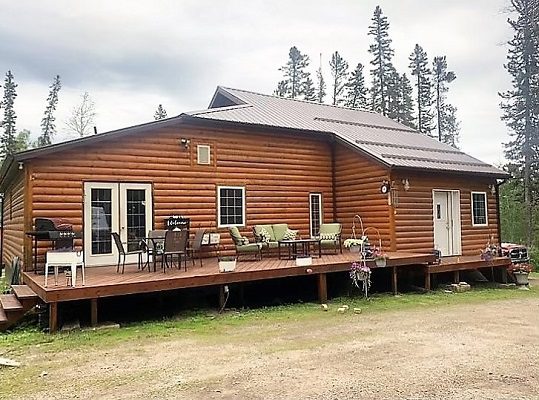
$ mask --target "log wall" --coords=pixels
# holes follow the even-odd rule
[[[3,227],[3,252],[2,259],[5,264],[11,263],[14,256],[20,257],[22,263],[24,259],[24,173],[20,172],[15,178],[11,187],[7,188],[5,192],[4,204]]]
[[[396,251],[431,251],[434,247],[433,220],[433,204],[432,193],[433,189],[460,190],[461,230],[462,255],[478,255],[480,250],[485,248],[490,237],[494,243],[498,243],[498,221],[495,195],[491,194],[489,184],[495,184],[495,179],[466,176],[461,177],[441,174],[405,173],[400,172],[392,176],[393,185],[398,194],[398,205],[394,208],[395,218]],[[488,226],[484,227],[476,227],[472,226],[471,197],[471,191],[487,192]],[[405,191],[402,184],[402,179],[408,179],[410,186],[409,190]]]
[[[376,229],[380,232],[383,243],[383,248],[387,251],[391,249],[391,225],[387,195],[381,194],[380,189],[383,181],[389,179],[389,169],[385,168],[379,164],[364,157],[356,151],[342,145],[336,145],[335,152],[335,181],[336,213],[337,220],[343,224],[343,239],[350,238],[352,234],[352,225],[353,219],[356,214],[361,217],[365,228],[369,227],[368,235],[372,243],[377,237]],[[356,236],[362,235],[360,229],[357,225]]]
[[[63,152],[61,156],[51,156],[32,160],[32,217],[61,217],[69,219],[77,230],[81,230],[83,222],[83,185],[85,181],[98,182],[132,182],[151,183],[153,187],[154,229],[163,229],[165,217],[181,214],[191,218],[191,227],[223,232],[224,245],[231,249],[231,241],[226,229],[217,229],[216,192],[219,185],[246,186],[246,227],[239,229],[252,240],[252,226],[256,224],[285,222],[305,236],[309,235],[309,192],[323,193],[323,214],[326,221],[333,221],[332,184],[332,166],[330,146],[327,142],[305,138],[239,131],[229,132],[180,125],[174,128],[165,128],[154,132],[137,134]],[[196,144],[209,144],[211,148],[211,165],[197,165]],[[190,139],[190,145],[187,149],[180,145],[180,138]]]

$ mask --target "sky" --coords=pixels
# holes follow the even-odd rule
[[[510,89],[511,79],[503,67],[507,51],[506,42],[513,36],[507,23],[507,0],[389,0],[289,1],[249,0],[209,1],[201,0],[151,1],[97,0],[82,2],[54,0],[46,1],[0,0],[0,75],[11,69],[18,85],[15,106],[18,130],[30,129],[34,138],[38,135],[50,85],[56,73],[61,76],[62,86],[56,116],[58,133],[54,141],[72,138],[65,123],[84,92],[88,91],[96,106],[96,128],[102,132],[151,121],[158,104],[163,104],[169,116],[206,108],[218,85],[271,94],[282,77],[279,67],[286,63],[290,46],[295,46],[311,58],[308,70],[314,75],[321,59],[326,81],[330,80],[328,61],[336,50],[348,61],[351,70],[360,62],[370,70],[368,48],[372,40],[367,34],[375,6],[380,5],[390,24],[389,32],[395,52],[393,62],[399,72],[409,74],[408,57],[417,42],[427,51],[429,58],[446,55],[449,69],[455,71],[457,79],[450,84],[449,101],[457,107],[461,126],[460,146],[462,150],[484,161],[498,165],[503,162],[503,143],[509,141],[508,129],[501,120],[498,93]]]

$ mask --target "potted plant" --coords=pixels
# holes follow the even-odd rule
[[[349,249],[351,253],[352,252],[357,253],[361,252],[362,246],[365,247],[369,246],[368,238],[365,236],[363,236],[359,239],[354,238],[346,239],[343,244],[344,247]]]
[[[490,241],[489,241],[484,249],[480,251],[480,255],[482,260],[486,261],[487,263],[492,261],[498,254],[498,250],[497,246],[490,243]]]
[[[373,256],[377,267],[385,267],[387,264],[387,260],[388,256],[384,253],[380,247],[375,247],[374,251],[373,252]]]
[[[222,256],[224,257],[219,257],[218,261],[219,267],[219,271],[222,272],[231,272],[235,270],[237,258],[236,256]]]
[[[371,279],[370,281],[371,273],[371,269],[366,265],[365,260],[360,261],[352,263],[350,271],[350,277],[354,286],[362,290],[365,298],[369,297],[368,296],[368,291],[371,285]]]
[[[515,280],[517,285],[522,286],[529,284],[529,273],[533,270],[532,266],[528,263],[512,263],[508,268],[509,274],[513,276]]]

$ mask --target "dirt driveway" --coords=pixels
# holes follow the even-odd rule
[[[27,385],[33,388],[31,394],[18,394],[12,398],[46,399],[361,399],[539,399],[539,298],[520,299],[381,313],[374,315],[338,314],[331,311],[311,320],[289,321],[277,324],[258,322],[227,329],[225,334],[192,335],[123,343],[113,348],[66,351],[60,354],[51,354],[34,348],[21,356]],[[47,376],[40,376],[40,371],[47,371]]]

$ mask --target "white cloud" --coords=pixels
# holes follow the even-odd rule
[[[0,0],[0,74],[11,68],[20,87],[16,107],[19,128],[29,128],[37,135],[51,79],[60,73],[63,83],[57,114],[59,139],[63,138],[63,123],[83,92],[88,91],[96,103],[98,131],[104,131],[151,120],[158,104],[162,103],[170,115],[206,107],[217,85],[231,86],[271,94],[281,76],[278,67],[285,63],[290,46],[295,45],[311,57],[311,73],[318,69],[319,53],[323,53],[323,67],[329,80],[327,63],[332,52],[338,49],[352,68],[360,61],[370,70],[368,48],[371,41],[367,34],[374,8],[378,3],[389,19],[397,69],[408,73],[408,57],[415,43],[420,43],[430,56],[447,55],[449,65],[459,76],[451,86],[450,99],[459,108],[458,115],[462,122],[461,145],[463,150],[487,162],[500,162],[502,155],[502,142],[508,141],[507,130],[500,120],[498,92],[508,89],[510,80],[503,68],[506,50],[501,44],[511,36],[502,12],[506,0],[454,1],[322,1],[180,1],[96,1],[88,3],[55,0],[46,2]]]

